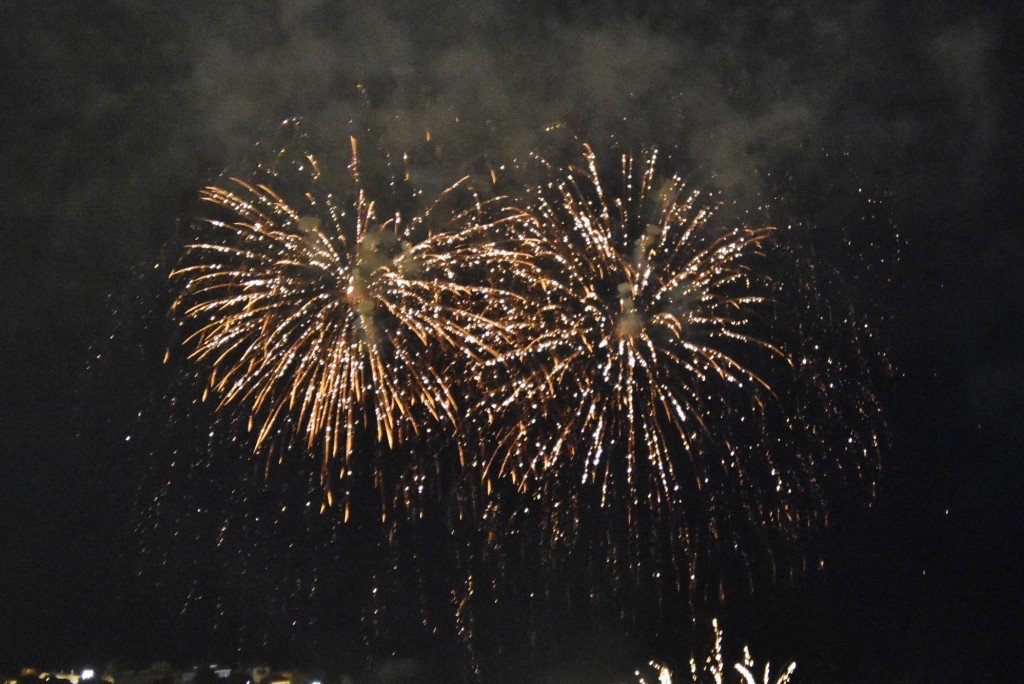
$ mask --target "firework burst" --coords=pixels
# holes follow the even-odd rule
[[[833,358],[806,352],[801,329],[808,321],[806,281],[780,265],[789,259],[773,228],[760,225],[724,225],[680,178],[657,175],[657,152],[638,158],[622,154],[617,172],[603,173],[593,149],[584,145],[582,165],[556,169],[555,179],[532,190],[523,200],[523,217],[512,224],[520,258],[499,276],[502,283],[515,278],[532,299],[518,314],[523,334],[477,378],[491,389],[477,419],[490,433],[478,474],[489,490],[505,486],[521,498],[503,514],[514,529],[532,514],[553,548],[585,544],[612,571],[697,585],[697,550],[714,545],[744,554],[739,537],[773,530],[789,537],[823,512],[822,461],[837,454],[835,448],[819,449],[829,428],[812,416],[811,405],[829,405],[834,424],[843,420],[832,392]]]
[[[489,315],[507,296],[485,285],[468,282],[468,273],[478,264],[496,256],[484,239],[483,203],[458,182],[431,202],[413,190],[404,206],[383,209],[363,187],[354,137],[347,182],[331,184],[313,153],[293,153],[294,144],[281,147],[271,164],[260,164],[250,177],[230,177],[224,184],[205,188],[200,197],[213,211],[196,225],[197,240],[186,246],[181,265],[171,274],[180,292],[174,305],[188,331],[184,344],[207,384],[221,411],[236,409],[254,438],[257,452],[300,441],[307,452],[319,452],[328,506],[333,500],[329,484],[330,464],[337,459],[343,479],[361,433],[367,431],[391,448],[408,436],[455,420],[457,403],[448,365],[459,359],[488,357],[504,332]],[[384,186],[393,188],[405,180],[400,177]]]
[[[674,178],[654,189],[655,155],[636,168],[631,157],[623,157],[622,197],[606,197],[593,152],[586,148],[586,169],[570,171],[569,177],[540,195],[532,221],[523,222],[523,251],[529,253],[545,300],[533,318],[540,329],[502,361],[529,368],[520,360],[544,358],[547,362],[514,383],[501,407],[519,406],[528,401],[556,414],[556,428],[538,442],[536,436],[510,439],[531,433],[539,418],[527,410],[511,432],[497,469],[527,486],[531,481],[563,466],[577,468],[581,483],[596,482],[605,497],[620,473],[608,446],[622,443],[627,487],[634,487],[639,477],[641,455],[652,467],[654,504],[670,501],[680,478],[669,447],[673,436],[678,437],[685,452],[693,452],[697,435],[715,427],[704,422],[716,397],[709,396],[709,386],[723,382],[748,391],[755,401],[772,388],[743,359],[734,349],[769,352],[783,358],[780,348],[750,333],[753,310],[767,300],[751,283],[759,277],[751,264],[773,229],[741,227],[719,232],[707,224],[711,212],[697,204],[698,194],[685,194],[682,182]],[[558,410],[565,393],[579,401],[576,411]]]

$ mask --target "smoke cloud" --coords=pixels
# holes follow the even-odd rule
[[[625,9],[585,10],[573,3],[493,2],[345,2],[147,3],[107,0],[84,11],[51,1],[31,15],[10,13],[14,107],[7,105],[7,124],[18,133],[3,152],[4,167],[20,169],[14,214],[45,219],[58,246],[82,240],[102,244],[135,260],[163,241],[182,194],[239,158],[287,117],[302,115],[326,134],[346,137],[351,120],[380,132],[397,151],[415,146],[428,130],[457,148],[449,157],[505,163],[543,145],[545,128],[558,124],[590,140],[614,137],[626,146],[657,145],[674,150],[686,163],[713,175],[726,188],[740,187],[781,162],[815,164],[823,151],[851,150],[869,162],[857,171],[885,186],[897,186],[925,165],[937,163],[951,167],[943,183],[957,188],[984,174],[1002,125],[999,94],[986,75],[1002,37],[992,17],[932,16],[924,3],[892,10],[889,3],[692,3],[676,8],[634,2]],[[61,203],[47,205],[55,183]],[[94,235],[82,223],[104,228]]]

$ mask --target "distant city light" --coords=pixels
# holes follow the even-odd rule
[[[81,671],[80,679],[85,680],[94,679],[95,675],[94,669],[86,668]]]

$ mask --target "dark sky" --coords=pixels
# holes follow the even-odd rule
[[[446,2],[143,2],[44,0],[0,6],[0,161],[4,182],[0,228],[0,665],[75,663],[84,658],[154,659],[174,621],[156,619],[130,648],[126,625],[150,624],[121,583],[134,572],[139,484],[149,467],[126,440],[144,407],[169,391],[155,356],[165,346],[160,273],[189,217],[197,188],[245,155],[286,117],[302,114],[325,140],[352,120],[383,133],[395,150],[413,146],[427,129],[451,143],[444,160],[448,177],[515,159],[543,145],[545,127],[560,123],[592,140],[666,147],[720,190],[745,199],[778,189],[771,179],[787,175],[792,206],[809,208],[805,219],[843,226],[856,244],[892,249],[885,277],[851,272],[857,295],[877,306],[898,372],[886,389],[892,438],[874,508],[843,514],[824,542],[830,568],[784,590],[765,613],[792,633],[793,652],[848,667],[850,681],[884,681],[923,672],[942,682],[948,672],[999,672],[1020,658],[1021,560],[1024,556],[1021,417],[1024,413],[1024,309],[1019,52],[1021,10],[1007,3],[901,2]],[[882,199],[881,219],[864,220],[863,193]],[[899,238],[875,243],[879,223]],[[787,641],[776,632],[775,645],[784,658]]]

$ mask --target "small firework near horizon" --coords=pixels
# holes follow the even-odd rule
[[[716,684],[723,684],[726,671],[722,648],[723,631],[719,626],[717,618],[712,618],[712,627],[714,642],[708,655],[699,666],[695,655],[688,660],[692,684],[701,684],[712,681]],[[790,662],[772,680],[770,662],[765,663],[762,682],[758,682],[754,673],[755,667],[749,647],[745,645],[743,649],[743,657],[740,662],[734,663],[733,668],[743,679],[744,684],[788,684],[797,666],[795,662]],[[672,670],[666,665],[657,661],[650,661],[648,666],[658,673],[658,684],[673,684]],[[634,673],[638,678],[638,684],[649,684],[639,670]]]

